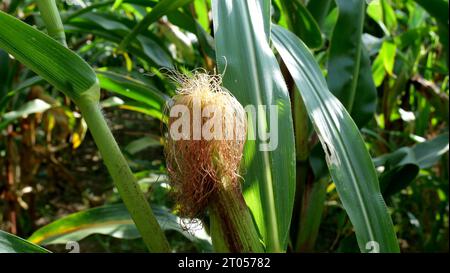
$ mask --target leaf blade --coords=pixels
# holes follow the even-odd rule
[[[360,67],[361,51],[361,38],[364,20],[365,8],[365,2],[362,0],[336,0],[339,12],[338,19],[332,35],[328,64],[328,76],[327,81],[330,91],[339,99],[349,112],[351,112],[355,101],[356,94],[355,94]]]
[[[304,101],[306,107],[327,155],[327,164],[343,204],[355,229],[361,251],[368,251],[367,244],[374,240],[379,244],[381,252],[398,252],[399,248],[393,227],[392,221],[388,214],[386,206],[381,195],[376,172],[358,129],[341,103],[330,93],[320,70],[312,55],[304,44],[292,33],[278,26],[274,25],[272,29],[273,42],[293,77]]]
[[[296,0],[280,0],[281,3],[286,15],[287,21],[289,27],[297,36],[301,37],[304,42],[311,48],[319,48],[322,44],[322,38],[320,29],[318,24],[307,8],[303,4]]]
[[[276,132],[281,138],[278,142],[278,147],[272,151],[258,151],[260,140],[247,140],[244,155],[244,162],[247,168],[244,180],[244,197],[254,216],[260,232],[266,244],[267,251],[272,252],[285,251],[292,212],[295,187],[295,158],[293,130],[289,96],[279,67],[268,43],[268,38],[265,33],[264,20],[270,20],[267,14],[260,11],[263,9],[258,1],[221,0],[213,2],[213,14],[215,30],[216,54],[219,70],[224,73],[223,83],[225,87],[229,89],[244,106],[273,105],[278,106],[278,118],[283,120]],[[262,130],[266,130],[270,125],[275,127],[277,120],[268,122],[269,116],[265,113],[258,116],[258,126],[262,126]],[[253,124],[249,125],[249,134],[253,132]],[[238,41],[232,37],[243,37]]]
[[[30,236],[28,240],[36,244],[45,245],[65,243],[69,241],[78,241],[92,234],[101,234],[111,236],[115,238],[126,239],[135,239],[141,237],[132,219],[125,206],[121,203],[102,206],[74,213],[59,219],[37,230]],[[177,231],[193,241],[195,237],[181,227],[179,218],[171,213],[163,207],[153,206],[152,209],[160,225],[163,230],[172,230]]]
[[[49,251],[41,247],[30,242],[15,235],[0,230],[0,253],[49,253]]]
[[[45,34],[24,23],[12,16],[0,11],[0,25],[2,25],[2,30],[0,33],[0,47],[4,49],[32,70],[38,74],[58,89],[66,94],[74,100],[78,99],[81,95],[86,93],[91,95],[90,90],[97,85],[97,79],[93,70],[85,61],[76,54]]]

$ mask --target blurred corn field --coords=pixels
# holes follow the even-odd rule
[[[449,224],[448,120],[449,116],[449,37],[448,0],[90,0],[0,0],[0,252],[67,252],[66,243],[76,241],[81,252],[390,252],[448,252]],[[168,124],[167,107],[179,88],[173,74],[194,75],[197,71],[221,76],[221,84],[244,106],[277,106],[277,120],[267,113],[258,116],[257,124],[249,125],[247,134],[256,135],[261,131],[273,131],[277,143],[274,149],[264,150],[265,139],[247,140],[243,148],[238,196],[220,196],[237,204],[228,209],[241,213],[221,213],[222,203],[212,200],[208,208],[187,217],[173,197],[173,178],[163,149],[168,135],[162,128]]]

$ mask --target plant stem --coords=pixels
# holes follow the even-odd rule
[[[144,195],[138,185],[109,128],[101,112],[98,102],[88,97],[83,97],[76,102],[80,109],[101,154],[104,161],[124,203],[125,204],[141,235],[150,252],[170,252],[170,247],[167,240],[156,219]]]
[[[308,118],[304,103],[297,88],[293,85],[292,94],[292,101],[294,128],[296,159],[296,188],[294,202],[294,207],[292,221],[294,226],[301,218],[301,209],[303,192],[305,187],[307,177],[308,165],[307,159],[309,155],[308,142]],[[293,230],[300,230],[300,226]]]
[[[321,221],[325,201],[326,197],[328,181],[325,178],[318,181],[307,181],[303,191],[301,208],[299,217],[298,232],[294,250],[297,252],[310,252],[314,251],[314,248]]]
[[[307,160],[309,155],[308,142],[308,136],[309,128],[308,123],[309,121],[307,111],[304,104],[299,92],[296,87],[294,87],[293,94],[293,110],[294,118],[293,116],[294,123],[295,137],[296,153],[296,157],[297,161],[303,162]]]
[[[67,47],[65,34],[64,29],[55,0],[37,0],[37,4],[46,27],[48,35],[65,46]]]
[[[257,252],[259,253],[264,252],[259,236],[249,210],[244,200],[240,189],[232,186],[226,182],[227,178],[224,177],[220,188],[214,194],[211,199],[212,200],[209,206],[211,235],[214,248],[218,252],[249,253]]]
[[[101,154],[111,176],[122,198],[144,241],[150,252],[170,252],[170,247],[167,240],[156,219],[144,195],[141,191],[131,171],[102,115],[98,102],[99,90],[96,84],[90,92],[85,92],[86,96],[83,96],[75,101],[80,109]],[[37,0],[38,6],[44,21],[46,25],[48,34],[54,39],[60,42],[67,47],[63,25],[56,5],[55,0]]]

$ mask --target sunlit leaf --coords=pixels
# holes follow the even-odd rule
[[[0,32],[0,48],[2,48],[54,86],[59,90],[65,93],[75,101],[82,95],[88,94],[91,97],[97,85],[97,79],[93,70],[86,62],[73,52],[42,32],[1,11],[0,12],[0,24],[3,28]]]
[[[9,233],[0,230],[0,253],[48,253],[49,251],[39,246],[21,238]]]
[[[78,241],[92,234],[102,234],[123,239],[133,239],[141,237],[124,204],[115,204],[113,205],[107,205],[71,214],[55,221],[39,229],[32,234],[28,240],[36,244],[45,245],[65,243],[69,241]],[[172,214],[165,208],[154,206],[152,209],[160,225],[163,230],[174,230],[179,232],[187,238],[191,240],[202,240],[208,242],[209,238],[204,232],[198,228],[197,233],[192,233],[182,228],[180,218]]]
[[[288,234],[292,212],[295,187],[295,149],[290,101],[286,86],[276,59],[270,48],[265,31],[265,22],[271,22],[268,14],[262,12],[261,2],[254,0],[245,1],[235,0],[217,0],[212,2],[215,32],[216,52],[216,57],[220,73],[224,73],[223,85],[234,94],[243,106],[251,105],[255,107],[266,106],[265,114],[260,112],[253,122],[257,122],[258,130],[267,131],[271,130],[277,138],[269,139],[277,142],[277,146],[272,148],[258,138],[246,142],[244,154],[244,160],[246,169],[244,179],[244,197],[253,214],[268,251],[273,252],[285,251],[287,244]],[[275,116],[269,112],[269,106],[276,106],[278,110],[278,120],[284,121],[270,120]],[[257,134],[249,124],[249,134]]]
[[[38,99],[34,99],[22,105],[21,107],[16,110],[3,114],[0,118],[0,130],[4,128],[10,123],[15,120],[22,117],[24,118],[31,114],[37,113],[41,113],[47,110],[51,107],[51,105],[42,100]]]
[[[326,155],[327,164],[343,205],[354,227],[361,252],[371,251],[371,246],[375,241],[381,252],[399,252],[399,247],[394,230],[393,225],[380,191],[377,175],[373,163],[358,129],[348,113],[343,106],[329,91],[320,69],[313,56],[305,45],[292,33],[274,24],[272,31],[274,44],[287,66],[299,90],[310,118],[314,125]]]

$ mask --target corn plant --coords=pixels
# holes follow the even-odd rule
[[[448,169],[444,167],[448,149],[448,64],[442,61],[448,54],[448,15],[439,8],[448,8],[448,1],[401,1],[325,0],[308,1],[268,0],[227,0],[95,1],[86,6],[60,14],[59,9],[63,5],[54,0],[37,0],[37,15],[45,31],[37,29],[12,15],[12,4],[0,14],[0,53],[19,62],[35,73],[13,89],[0,70],[0,78],[13,91],[0,93],[0,129],[13,128],[12,124],[22,116],[48,111],[53,105],[37,100],[23,103],[20,109],[3,114],[18,93],[32,86],[49,84],[62,94],[55,94],[80,111],[123,204],[111,204],[71,214],[34,231],[27,241],[0,230],[0,250],[11,252],[48,252],[40,246],[82,239],[91,234],[100,233],[129,239],[141,237],[150,252],[170,252],[173,248],[165,230],[176,230],[205,251],[228,252],[313,252],[319,235],[327,197],[334,192],[343,213],[340,230],[350,233],[356,242],[351,251],[372,252],[400,252],[400,247],[394,224],[398,221],[387,208],[396,205],[396,197],[418,177],[419,171],[438,166],[440,175],[435,181],[448,179]],[[176,201],[172,210],[151,205],[129,163],[136,150],[161,143],[164,147],[165,163],[163,169],[173,194],[164,197]],[[213,114],[225,113],[219,129],[231,124],[233,140],[175,138],[170,128],[178,121],[171,114],[177,105],[186,107],[186,113],[194,115],[196,102],[203,109],[210,107]],[[117,107],[149,116],[170,130],[157,131],[161,139],[140,139],[123,149],[118,145],[102,112],[106,107]],[[415,145],[400,144],[398,150],[393,147],[397,115],[408,125],[408,112],[399,106],[399,97],[404,105],[413,100],[420,118],[405,138],[417,140]],[[208,234],[206,239],[185,231],[182,225],[198,220]],[[424,68],[419,37],[432,38]],[[195,134],[195,117],[187,118],[188,133]],[[408,20],[395,14],[393,6],[411,13]],[[437,23],[433,29],[421,24],[417,18],[426,18]],[[438,137],[426,142],[422,136],[430,130]],[[121,64],[115,68],[110,55],[122,59]],[[406,24],[411,31],[399,34],[400,24]],[[102,90],[114,95],[103,100]],[[119,227],[126,230],[119,235],[113,232]],[[382,38],[375,38],[370,32],[382,33]],[[69,49],[79,37],[76,50]],[[106,47],[113,48],[110,54],[104,54]],[[428,124],[427,118],[435,118],[434,123]],[[412,92],[424,93],[418,98]],[[411,95],[406,99],[403,90]],[[368,144],[369,137],[377,138]],[[207,123],[200,118],[199,125]]]

